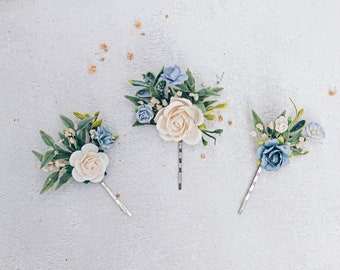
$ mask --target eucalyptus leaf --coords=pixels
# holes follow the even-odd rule
[[[40,129],[40,133],[41,137],[45,144],[54,148],[55,142],[53,138],[45,132],[41,130]]]
[[[40,153],[33,150],[32,149],[32,153],[37,157],[40,162],[42,161],[43,156],[44,155]]]
[[[55,172],[54,172],[49,175],[45,181],[42,188],[41,187],[40,194],[41,194],[45,192],[51,188],[58,179],[59,177],[59,171]]]
[[[44,167],[54,158],[55,154],[55,150],[50,150],[46,152],[42,158],[41,164],[40,168],[42,169]]]
[[[60,116],[60,117],[64,125],[68,128],[74,129],[74,124],[72,120],[65,116],[61,115]]]

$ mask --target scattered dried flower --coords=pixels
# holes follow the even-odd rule
[[[169,17],[169,15],[167,13],[165,16],[165,19],[168,19]]]
[[[106,53],[108,50],[108,45],[104,43],[103,42],[100,46],[100,49],[103,49]]]
[[[218,121],[221,122],[224,120],[223,116],[221,115],[218,116]]]
[[[131,52],[130,51],[127,55],[127,57],[130,61],[131,60],[134,58],[134,54]]]
[[[329,90],[328,94],[330,95],[328,96],[333,96],[337,93],[336,92],[335,90]]]
[[[94,65],[89,65],[88,68],[88,72],[92,74],[96,72],[96,66]]]
[[[145,36],[146,34],[147,33],[143,32],[139,35]]]
[[[203,152],[201,155],[201,159],[205,159],[206,157],[206,156]]]
[[[104,56],[103,58],[102,56],[99,60],[102,62],[106,61],[105,60]]]
[[[143,24],[139,21],[136,21],[134,24],[137,29],[140,29],[142,25]]]
[[[230,120],[227,122],[230,127],[233,123],[233,122],[234,121]]]

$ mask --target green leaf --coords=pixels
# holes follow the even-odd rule
[[[199,95],[200,99],[212,96],[219,96],[219,94],[218,93],[224,89],[220,87],[213,88],[207,87],[208,88],[204,88],[196,92]]]
[[[69,159],[72,153],[59,153],[55,155],[53,159],[53,160],[68,159]]]
[[[72,120],[65,116],[61,115],[60,116],[60,117],[64,125],[68,128],[74,129],[74,124]]]
[[[147,84],[154,83],[155,79],[155,77],[153,73],[151,72],[146,72],[148,73],[144,74],[143,75],[144,80]]]
[[[42,161],[43,155],[43,154],[37,152],[33,150],[32,149],[32,153],[37,157],[40,162]]]
[[[56,151],[57,149],[58,153],[62,153],[71,154],[72,151],[73,153],[73,150],[71,150],[71,152],[64,149],[58,145],[56,143],[55,148]]]
[[[177,91],[178,90],[179,90],[185,93],[190,93],[190,90],[186,84],[179,84],[175,86]]]
[[[162,73],[163,75],[164,70],[164,66],[163,66],[158,74],[155,79],[154,82],[153,86],[157,86],[156,85],[161,75]]]
[[[129,80],[129,83],[134,86],[140,86],[147,87],[148,85],[146,82],[137,80]]]
[[[55,143],[53,138],[45,132],[41,130],[40,129],[40,134],[42,139],[47,146],[50,146],[54,148]]]
[[[89,124],[96,118],[94,117],[90,117],[85,119],[84,119],[79,122],[77,128],[78,131],[89,127]]]
[[[78,131],[76,138],[78,148],[79,147],[80,147],[84,145],[85,144],[86,144],[87,135],[87,131],[84,127],[84,129]]]
[[[253,120],[255,128],[261,132],[267,133],[266,132],[266,128],[262,120],[253,109],[252,112]],[[263,130],[261,130],[257,128],[256,127],[257,124],[262,124],[263,128]]]
[[[300,121],[294,126],[290,129],[290,132],[295,132],[303,128],[306,122],[305,120],[302,120]]]
[[[304,110],[302,109],[299,111],[298,112],[295,118],[289,125],[289,127],[291,127],[295,125],[304,113]]]
[[[293,144],[295,144],[299,142],[299,139],[302,135],[302,130],[301,130],[295,134],[287,139],[287,142],[289,142]]]
[[[195,80],[193,76],[192,75],[191,71],[188,69],[187,68],[186,74],[188,75],[188,79],[185,82],[185,83],[188,87],[191,92],[195,92]]]
[[[69,180],[72,176],[72,172],[68,171],[64,171],[66,172],[59,178],[59,181],[55,189],[56,190],[58,189],[63,185],[69,181]]]
[[[59,171],[55,172],[54,172],[49,175],[45,181],[42,188],[41,187],[40,194],[41,194],[45,192],[51,188],[58,179],[59,177]]]
[[[205,147],[206,146],[208,145],[208,141],[203,138],[203,135],[202,137],[202,143]]]
[[[151,92],[148,88],[145,88],[138,90],[136,94],[137,97],[142,98],[151,98]]]
[[[44,167],[54,158],[55,154],[55,150],[51,150],[47,151],[44,155],[42,159],[40,168],[43,168]]]
[[[137,103],[141,101],[139,98],[133,96],[125,95],[124,97],[133,103],[137,106],[139,106],[142,104]]]
[[[206,111],[206,109],[202,101],[199,101],[194,104],[194,105],[199,108],[202,112],[204,114]]]
[[[62,133],[60,132],[58,133],[62,143],[67,149],[73,152],[75,150],[71,145],[70,147],[67,137]]]
[[[216,100],[210,100],[212,101],[207,101],[203,102],[204,106],[207,108],[207,107],[212,105],[218,101]]]

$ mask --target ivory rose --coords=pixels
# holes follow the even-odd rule
[[[88,181],[96,183],[102,181],[104,177],[106,169],[109,163],[109,159],[107,155],[103,153],[98,153],[98,147],[92,143],[88,143],[83,146],[80,151],[73,152],[71,156],[69,161],[70,165],[74,167],[72,171],[72,176],[76,181],[81,182]]]
[[[155,122],[157,123],[156,127],[158,131],[161,138],[167,141],[175,141],[177,142],[182,140],[186,143],[190,145],[194,145],[200,142],[202,135],[201,131],[199,130],[198,126],[204,123],[204,117],[202,112],[195,106],[194,106],[190,100],[184,98],[180,98],[172,97],[169,105],[158,112],[155,118]]]

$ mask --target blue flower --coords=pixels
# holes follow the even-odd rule
[[[101,148],[105,151],[109,150],[112,144],[113,144],[115,140],[112,133],[109,130],[102,126],[99,126],[95,132],[94,137],[98,142]]]
[[[152,107],[149,105],[140,105],[139,107],[138,105],[138,110],[136,114],[136,117],[139,123],[144,124],[148,123],[149,122],[153,119],[154,115],[153,110],[152,112]]]
[[[264,145],[258,148],[257,152],[257,156],[258,158],[261,162],[261,168],[262,168],[268,171],[276,171],[283,166],[284,166],[289,163],[289,161],[288,156],[291,155],[292,151],[288,146],[284,145],[280,145],[280,143],[278,139],[273,139],[271,140],[267,140],[264,144]]]
[[[323,128],[320,124],[316,123],[310,123],[305,127],[305,131],[308,137],[318,139],[323,139],[325,136],[325,132]]]
[[[181,70],[177,65],[174,65],[174,67],[166,67],[161,75],[162,78],[168,81],[172,84],[175,85],[180,84],[187,80],[188,78],[189,77],[185,74],[183,74],[182,75]]]

